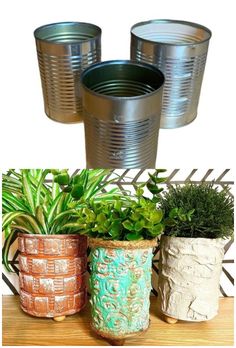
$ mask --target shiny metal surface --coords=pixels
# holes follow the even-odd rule
[[[164,76],[158,69],[153,66],[141,63],[122,60],[116,60],[96,64],[86,69],[81,76],[82,86],[85,128],[87,168],[151,168],[155,167],[161,110],[162,96],[162,89],[164,81]]]
[[[37,52],[40,72],[44,99],[45,112],[53,120],[66,123],[72,123],[82,121],[82,106],[80,84],[80,76],[82,71],[88,66],[101,60],[101,29],[93,24],[76,22],[59,23],[51,24],[40,27],[35,30],[34,34],[36,41]]]
[[[159,68],[165,74],[165,84],[163,94],[163,104],[161,120],[161,128],[174,128],[186,125],[194,120],[197,115],[197,111],[202,82],[206,60],[209,42],[211,35],[210,30],[198,24],[188,22],[172,20],[152,20],[145,22],[137,23],[131,29],[131,59],[152,64]]]

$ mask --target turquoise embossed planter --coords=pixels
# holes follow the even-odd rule
[[[92,314],[92,327],[94,331],[100,335],[109,339],[123,339],[142,332],[148,329],[149,323],[149,314],[151,283],[152,248],[157,244],[156,240],[132,241],[111,241],[94,238],[90,238],[89,243],[91,250],[91,275],[90,279]]]

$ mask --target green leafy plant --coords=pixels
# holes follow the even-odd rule
[[[219,191],[218,187],[214,187],[214,183],[206,184],[208,183],[194,184],[190,183],[182,186],[169,186],[167,191],[163,193],[163,195],[160,201],[160,207],[164,213],[165,235],[180,237],[203,238],[228,238],[232,236],[233,232],[233,205],[234,207],[233,199],[226,190]]]
[[[3,248],[3,262],[8,270],[11,271],[8,261],[9,248],[17,236],[17,232],[41,234],[65,234],[76,233],[76,227],[72,225],[77,218],[77,211],[85,206],[92,198],[94,202],[108,201],[109,202],[115,199],[116,196],[122,195],[117,189],[113,189],[107,192],[102,191],[112,180],[104,182],[104,178],[109,174],[109,170],[81,170],[77,175],[70,177],[67,170],[51,170],[47,169],[43,170],[32,170],[24,169],[19,172],[10,169],[7,174],[3,174],[2,181],[2,209],[3,213],[2,224],[5,240]],[[47,179],[49,175],[52,176],[52,184],[48,183]]]
[[[103,201],[99,203],[93,201],[84,208],[77,212],[78,217],[75,225],[80,232],[78,233],[87,235],[94,238],[98,238],[123,241],[124,240],[130,241],[154,238],[163,232],[164,227],[162,223],[163,214],[161,210],[156,208],[156,204],[149,199],[142,197],[142,188],[138,187],[136,199],[129,199],[124,201],[117,199],[112,202]]]
[[[152,193],[153,196],[152,201],[157,203],[158,202],[160,201],[161,197],[160,193],[165,189],[159,187],[159,184],[167,182],[166,181],[166,177],[159,177],[159,174],[162,173],[166,172],[166,169],[156,169],[154,173],[152,174],[148,173],[149,177],[149,180],[146,185],[148,190]]]

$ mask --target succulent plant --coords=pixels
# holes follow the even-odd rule
[[[149,199],[142,196],[143,193],[142,188],[138,187],[135,199],[129,198],[122,200],[118,198],[112,202],[103,201],[99,203],[92,201],[85,207],[77,211],[77,220],[74,224],[80,234],[85,234],[91,237],[114,240],[129,240],[127,241],[146,239],[152,239],[162,233],[164,228],[162,221],[163,215],[162,210],[156,207],[156,203]]]

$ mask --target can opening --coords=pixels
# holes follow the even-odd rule
[[[93,65],[84,72],[82,76],[82,82],[84,86],[96,93],[114,97],[134,97],[148,94],[160,88],[164,82],[164,76],[158,69],[153,66],[150,66],[146,64],[137,63],[129,61],[110,61]]]
[[[159,43],[179,45],[192,44],[200,43],[206,40],[209,40],[211,36],[210,30],[200,25],[193,23],[181,21],[163,20],[153,20],[151,21],[138,23],[131,28],[131,33],[140,38],[146,40]]]
[[[50,24],[40,27],[35,30],[34,35],[36,39],[41,40],[47,41],[53,43],[76,43],[85,41],[96,37],[101,34],[101,29],[95,25],[89,23],[71,22],[64,22],[58,23]]]

